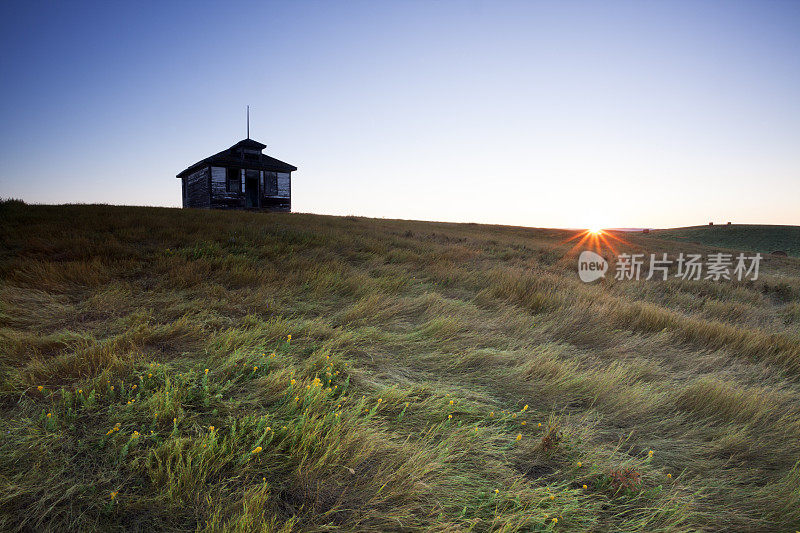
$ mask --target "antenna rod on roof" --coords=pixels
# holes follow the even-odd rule
[[[249,123],[249,105],[247,105],[247,139],[251,138],[250,137],[249,132],[250,134]]]

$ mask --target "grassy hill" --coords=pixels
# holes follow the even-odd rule
[[[603,281],[588,285],[578,281],[573,235],[559,230],[319,216],[99,206],[28,206],[6,202],[0,212],[0,530],[347,531],[794,531],[800,524],[800,259],[767,258],[758,281]],[[676,243],[648,235],[621,235],[618,251],[709,251],[700,244]]]
[[[653,235],[662,238],[687,242],[693,242],[707,245],[744,251],[760,252],[765,255],[777,250],[781,250],[795,257],[800,257],[800,226],[756,225],[716,225],[714,226],[699,226],[652,231]]]

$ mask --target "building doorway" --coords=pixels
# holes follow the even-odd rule
[[[259,180],[259,171],[246,170],[245,179],[245,206],[248,208],[256,208],[260,207]]]

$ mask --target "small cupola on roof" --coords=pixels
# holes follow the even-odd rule
[[[230,149],[236,153],[249,154],[261,154],[263,150],[267,147],[266,145],[249,138],[241,141],[234,145],[234,146]]]

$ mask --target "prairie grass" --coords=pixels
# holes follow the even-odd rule
[[[580,283],[569,231],[310,215],[204,211],[102,206],[28,206],[20,202],[2,202],[0,212],[0,531],[307,531],[792,531],[800,527],[800,258],[768,258],[755,282],[663,281]],[[630,234],[621,249],[665,253],[708,251],[701,245]]]

